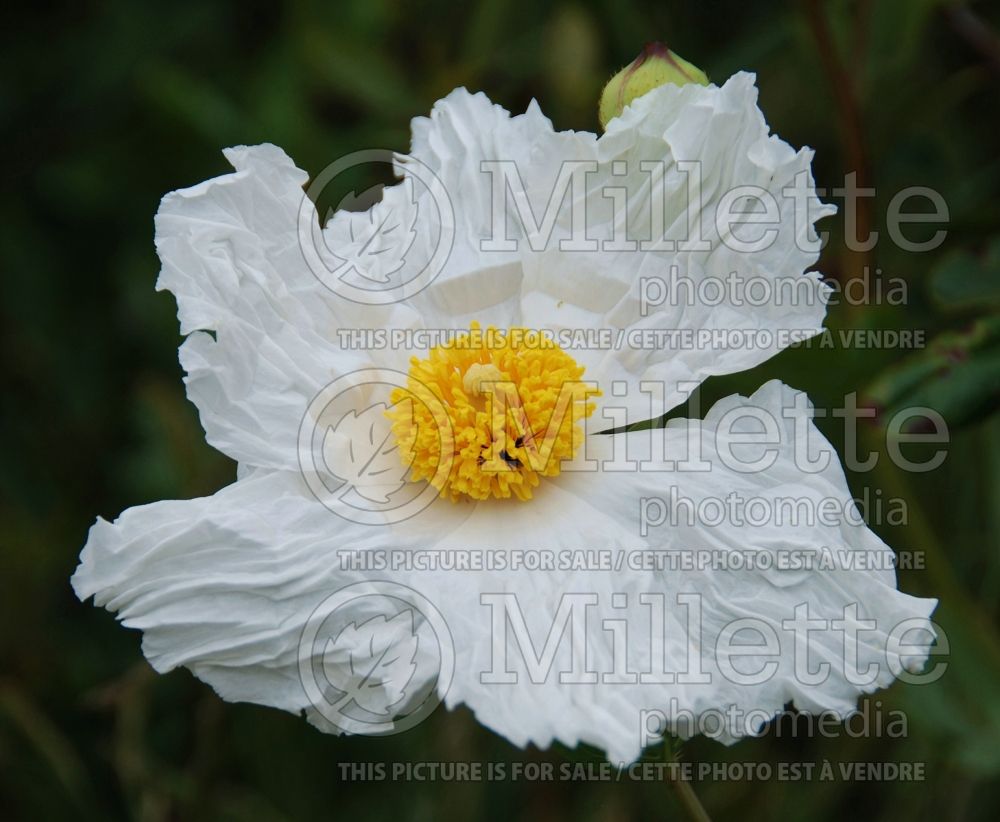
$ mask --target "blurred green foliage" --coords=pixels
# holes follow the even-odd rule
[[[0,97],[5,183],[0,205],[3,293],[0,321],[4,445],[0,470],[0,817],[6,819],[125,819],[479,818],[624,819],[678,814],[673,796],[664,784],[542,783],[343,783],[337,764],[348,760],[599,760],[597,751],[519,751],[476,724],[468,711],[439,712],[415,730],[389,741],[324,737],[296,718],[253,706],[224,704],[185,671],[155,677],[141,657],[138,634],[120,629],[109,614],[76,602],[67,583],[91,522],[140,503],[210,493],[233,479],[234,466],[207,446],[181,383],[174,300],[153,290],[157,269],[151,220],[161,194],[227,171],[220,147],[271,140],[313,171],[351,150],[380,147],[406,151],[409,121],[458,84],[481,90],[516,112],[535,96],[557,127],[594,130],[601,83],[651,39],[661,39],[720,81],[739,68],[758,72],[762,106],[773,128],[792,144],[815,147],[817,184],[836,187],[852,169],[879,190],[866,216],[879,229],[891,195],[910,184],[941,191],[951,211],[948,239],[938,251],[912,255],[883,242],[868,254],[844,250],[842,221],[826,221],[833,236],[819,267],[830,278],[905,278],[906,304],[833,308],[831,328],[924,329],[935,346],[904,359],[894,350],[800,347],[751,372],[705,386],[707,399],[781,377],[827,408],[853,390],[887,408],[919,402],[940,407],[953,429],[948,461],[936,472],[903,475],[883,458],[875,471],[850,478],[857,494],[868,488],[908,501],[908,524],[875,527],[898,551],[924,551],[927,569],[900,572],[903,589],[943,600],[937,616],[951,640],[950,669],[933,687],[896,687],[875,697],[883,710],[903,709],[910,719],[907,739],[768,737],[726,748],[702,739],[683,746],[682,757],[695,761],[926,761],[923,783],[710,781],[697,787],[708,810],[722,818],[993,819],[1000,801],[1000,422],[997,415],[997,245],[1000,234],[1000,11],[996,4],[909,0],[768,3],[611,0],[485,0],[407,4],[382,0],[146,3],[108,0],[62,5],[42,3],[6,9],[0,60]],[[885,432],[878,422],[866,427],[865,442],[884,450]],[[819,423],[840,447],[843,434],[830,418]]]

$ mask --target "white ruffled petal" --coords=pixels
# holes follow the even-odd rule
[[[339,569],[339,550],[377,548],[385,537],[385,530],[346,523],[315,501],[299,477],[285,473],[258,473],[209,497],[185,501],[164,501],[127,510],[113,524],[100,519],[92,528],[72,582],[76,594],[116,613],[125,626],[143,631],[142,651],[156,670],[162,673],[183,665],[212,686],[227,701],[248,701],[298,713],[312,708],[298,670],[298,643],[311,614],[330,594],[365,577]]]
[[[770,132],[758,107],[753,75],[738,72],[722,86],[665,85],[634,101],[600,139],[588,133],[557,132],[533,103],[525,114],[513,117],[483,96],[459,89],[437,104],[430,117],[414,119],[411,158],[400,160],[401,172],[419,163],[435,171],[455,204],[456,251],[442,275],[414,300],[427,316],[453,316],[463,324],[471,318],[499,325],[512,323],[559,332],[605,330],[611,336],[576,349],[591,378],[628,385],[622,404],[633,421],[657,415],[685,401],[694,385],[711,375],[733,373],[759,364],[789,345],[820,332],[828,290],[810,269],[819,256],[813,223],[835,209],[820,203],[813,191],[810,149],[795,150]],[[728,193],[744,185],[773,200],[777,211],[774,225],[736,225],[721,234],[716,219]],[[517,251],[492,251],[497,232],[495,190],[508,185],[505,234]],[[796,199],[785,193],[802,174],[806,183],[806,213],[795,214]],[[559,189],[560,173],[572,163],[589,164],[587,174]],[[563,242],[579,234],[581,210],[589,250],[564,247]],[[611,189],[627,193],[625,219],[615,213]],[[698,200],[688,189],[695,172],[680,163],[698,163],[701,186]],[[644,380],[664,384],[663,396],[648,396],[639,387]],[[500,183],[496,162],[508,162],[515,171]],[[748,243],[773,230],[771,240],[748,252]],[[651,281],[662,283],[672,292],[661,300]],[[663,203],[662,226],[654,223],[654,203]],[[746,200],[729,202],[729,210],[747,209]],[[648,169],[658,163],[664,172],[658,180]],[[626,250],[615,250],[618,240],[633,244]],[[696,239],[710,250],[687,248]]]
[[[301,208],[310,222],[317,218],[302,189],[306,177],[278,147],[265,145],[230,149],[225,154],[237,171],[165,196],[156,219],[156,246],[163,265],[157,287],[175,293],[182,333],[189,335],[179,352],[189,396],[199,410],[209,443],[233,458],[250,466],[290,468],[296,467],[296,435],[307,406],[322,387],[340,375],[373,364],[370,353],[343,349],[336,331],[342,327],[405,327],[414,324],[413,311],[403,306],[358,306],[330,293],[309,269],[299,244],[298,221]]]
[[[436,175],[453,207],[456,225],[454,246],[445,266],[425,290],[414,296],[411,303],[421,311],[429,326],[467,326],[474,319],[487,326],[507,327],[521,323],[521,263],[524,256],[524,236],[518,221],[511,220],[506,228],[518,247],[512,250],[497,249],[487,242],[494,234],[493,173],[486,164],[497,161],[513,162],[532,207],[541,215],[556,184],[562,163],[574,160],[593,161],[596,138],[592,133],[556,132],[534,101],[523,115],[512,116],[481,93],[473,94],[461,87],[436,103],[429,117],[413,118],[411,153],[398,159],[398,171],[407,177],[429,173]]]
[[[858,695],[889,685],[900,670],[920,670],[935,632],[928,621],[937,603],[897,591],[890,549],[857,519],[836,453],[810,422],[806,405],[794,403],[799,393],[773,381],[749,398],[731,397],[721,402],[690,432],[680,420],[661,430],[625,435],[628,459],[646,463],[643,470],[564,475],[540,488],[531,503],[504,511],[479,505],[462,526],[435,542],[438,549],[550,550],[555,558],[582,558],[587,551],[607,551],[612,570],[506,570],[469,576],[458,573],[416,576],[414,583],[446,605],[445,612],[464,657],[445,702],[469,704],[480,721],[520,745],[586,742],[605,750],[612,761],[630,762],[640,754],[643,716],[664,717],[674,731],[685,736],[702,721],[720,741],[731,742],[750,733],[790,702],[801,710],[846,715],[855,709]],[[558,609],[563,596],[587,594],[594,600],[587,612],[587,661],[601,677],[615,670],[615,644],[604,620],[628,622],[628,671],[703,672],[709,683],[683,682],[682,675],[667,684],[560,683],[558,671],[575,671],[568,632],[544,681],[534,682],[511,636],[507,666],[518,673],[517,684],[484,683],[482,673],[494,669],[497,650],[483,596],[515,595],[536,653],[541,652],[549,630],[559,639]],[[695,509],[738,494],[780,517],[787,499],[816,514],[825,505],[842,513],[831,520],[769,521],[756,526],[733,520],[709,525],[696,516],[639,532],[643,500],[663,500],[671,506],[671,487]],[[762,409],[777,421],[780,445],[770,468],[746,474],[727,467],[719,451],[756,460],[737,439],[740,432],[760,430],[734,418],[745,409]],[[775,654],[726,658],[723,631],[740,618],[776,637]],[[827,621],[827,629],[809,632],[808,669],[830,668],[820,683],[797,675],[794,621],[797,607],[808,607],[808,618]],[[640,558],[665,555],[734,563],[730,567],[642,569],[631,565]],[[663,596],[666,622],[663,658],[655,662],[650,636],[651,610],[639,597]],[[710,470],[682,470],[663,461],[687,459],[689,436],[699,441]],[[862,624],[856,658],[845,664],[844,635],[834,624],[844,619]],[[700,636],[688,631],[688,607],[677,596],[699,597],[702,627]],[[810,459],[828,458],[825,469],[807,474],[796,463],[796,451],[808,445]],[[812,555],[813,567],[777,568],[778,559]],[[739,719],[717,728],[704,717],[733,711]],[[774,664],[773,673],[753,685],[739,678]],[[875,664],[870,682],[852,672]],[[904,658],[892,642],[916,644]],[[734,564],[752,554],[761,568]],[[824,550],[830,567],[820,566]]]

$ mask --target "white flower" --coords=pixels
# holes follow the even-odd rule
[[[735,493],[778,511],[783,500],[856,512],[835,452],[810,422],[811,408],[801,393],[771,381],[751,396],[723,399],[701,421],[671,422],[665,429],[599,437],[594,432],[656,416],[686,400],[693,382],[755,366],[789,343],[788,331],[816,334],[825,314],[820,277],[806,271],[816,261],[812,222],[830,211],[809,194],[810,214],[797,220],[784,191],[810,169],[811,156],[768,134],[751,75],[737,74],[722,86],[666,85],[636,100],[602,135],[554,131],[535,104],[515,118],[480,95],[457,90],[413,123],[412,155],[398,160],[407,182],[391,189],[371,214],[337,213],[323,231],[334,266],[349,260],[355,275],[384,283],[429,256],[426,192],[411,184],[416,163],[437,175],[455,210],[447,264],[427,286],[398,302],[367,306],[344,299],[322,284],[303,258],[299,217],[307,175],[274,145],[226,150],[236,172],[166,196],[156,219],[156,245],[164,267],[158,285],[177,296],[188,396],[198,407],[209,443],[238,461],[238,481],[209,498],[153,503],[94,524],[72,582],[78,595],[116,612],[124,625],[143,631],[143,652],[159,672],[185,665],[227,699],[307,712],[318,726],[335,731],[302,686],[299,646],[317,605],[346,586],[377,580],[409,585],[439,610],[455,643],[453,681],[404,683],[410,692],[437,687],[449,707],[464,703],[488,726],[519,745],[588,742],[626,763],[641,754],[643,711],[663,711],[678,734],[677,713],[736,709],[768,718],[792,701],[800,710],[850,713],[858,697],[923,664],[932,636],[927,629],[901,643],[898,626],[924,627],[936,603],[900,593],[888,562],[871,571],[849,557],[891,559],[891,550],[857,519],[707,523],[684,512]],[[520,375],[518,389],[543,395],[550,369],[581,367],[602,393],[572,402],[565,434],[578,425],[590,431],[575,458],[598,460],[603,470],[533,472],[515,421],[501,432],[465,426],[460,411],[446,408],[451,424],[500,446],[511,473],[484,482],[469,454],[497,458],[480,440],[456,444],[458,468],[438,482],[443,497],[402,523],[359,524],[337,516],[318,502],[300,468],[300,425],[330,382],[369,367],[405,371],[428,351],[346,346],[340,329],[471,329],[477,321],[485,329],[582,329],[770,332],[766,344],[749,345],[728,335],[712,344],[539,350],[541,388]],[[423,660],[402,620],[368,612],[359,604],[355,618],[325,646],[325,671],[351,670],[359,706],[380,681],[357,676],[358,659],[412,676]],[[643,309],[636,284],[673,266],[697,283],[739,272],[776,285],[793,277],[806,286],[793,306],[776,298],[752,307],[736,296]],[[383,549],[511,556],[526,549],[552,551],[560,569],[371,570],[345,562],[344,553]],[[496,225],[492,161],[514,161],[511,202],[527,203],[540,221],[565,161],[591,162],[596,170],[554,206],[550,237],[528,236],[517,219],[506,223],[514,248],[483,249]],[[771,193],[781,209],[773,243],[750,254],[730,250],[714,217],[727,192],[742,184]],[[323,446],[332,473],[345,478],[357,457],[342,421],[364,426],[373,449],[392,441],[388,416],[364,412],[393,399],[373,388],[367,405],[341,409]],[[683,239],[694,226],[711,250],[680,250],[668,241],[640,250],[566,250],[559,241],[574,238],[574,208],[584,209],[588,240],[634,239],[661,214],[665,241]],[[511,375],[500,361],[485,354],[448,372],[476,408],[491,394],[490,381]],[[755,567],[643,568],[638,559],[658,551],[758,557]],[[503,660],[517,680],[497,665],[498,642],[493,619],[508,632],[503,595],[516,595],[532,647]],[[530,655],[567,613],[566,639],[555,630],[548,676],[531,676]],[[650,500],[666,500],[679,518],[670,525],[639,529],[639,513]],[[803,606],[828,628],[809,632],[806,669],[792,624]],[[779,568],[775,558],[792,553],[827,557],[826,566]],[[757,654],[731,650],[747,620],[755,620]],[[701,208],[690,207],[689,175],[680,162],[700,163]],[[773,420],[766,450],[745,442],[761,425],[746,413]],[[573,593],[590,597],[581,623],[559,607]],[[399,413],[392,417],[403,454],[421,463]],[[575,567],[575,558],[605,551],[612,570]],[[861,639],[847,650],[836,621],[861,627]],[[385,683],[386,706],[406,706],[400,683]],[[744,471],[731,455],[763,455],[760,470]],[[374,499],[395,492],[399,472],[388,471]],[[623,213],[604,192],[609,186],[625,190]],[[639,165],[660,160],[667,172],[657,180]],[[718,734],[726,742],[752,730],[741,725]],[[526,400],[521,410],[537,421],[538,410]],[[365,254],[366,240],[389,256]],[[582,670],[592,682],[565,681]],[[696,452],[704,465],[684,464]]]

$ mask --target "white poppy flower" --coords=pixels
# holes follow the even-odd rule
[[[374,282],[401,281],[434,254],[428,236],[447,234],[451,253],[432,281],[400,301],[368,306],[333,293],[303,257],[301,216],[307,175],[274,145],[227,149],[235,172],[165,196],[156,220],[156,245],[164,267],[158,285],[177,296],[187,394],[198,407],[208,442],[238,462],[238,481],[209,498],[148,504],[93,526],[73,580],[74,590],[143,632],[143,651],[156,671],[185,666],[227,698],[306,713],[325,730],[357,730],[331,720],[302,681],[302,645],[324,600],[346,589],[376,593],[384,582],[412,588],[437,612],[454,644],[453,676],[424,665],[430,653],[407,618],[379,612],[363,595],[346,601],[350,619],[319,650],[328,682],[368,660],[386,675],[351,680],[357,707],[390,717],[430,688],[451,707],[465,703],[481,722],[517,744],[592,743],[615,761],[630,762],[642,752],[641,723],[660,710],[670,730],[691,734],[678,717],[734,709],[761,722],[792,703],[801,710],[850,713],[859,697],[924,664],[932,638],[928,619],[937,603],[898,592],[887,546],[855,517],[705,523],[705,506],[736,493],[776,512],[784,500],[856,513],[836,453],[815,429],[805,396],[777,382],[718,403],[702,420],[673,421],[664,429],[602,436],[594,432],[658,416],[686,399],[694,382],[753,367],[795,339],[819,332],[824,312],[812,223],[831,210],[808,194],[809,215],[796,215],[783,191],[810,172],[811,156],[768,134],[751,75],[739,73],[721,86],[663,86],[636,100],[602,135],[554,131],[535,103],[515,118],[483,96],[458,89],[413,123],[412,154],[397,161],[405,180],[368,213],[337,212],[323,230],[325,265],[345,260]],[[319,471],[352,476],[362,497],[379,500],[431,478],[434,501],[405,520],[353,522],[318,502],[314,479],[300,464],[302,429],[325,430]],[[673,266],[696,283],[738,271],[762,281],[804,283],[794,306],[774,299],[752,306],[737,298],[643,307],[636,284]],[[575,347],[520,345],[512,331],[493,348],[472,344],[478,330],[543,330],[553,335],[589,328],[636,334],[650,330],[745,332],[767,342],[749,345],[726,333],[710,345]],[[733,251],[714,216],[737,186],[757,186],[781,205],[772,243],[751,253]],[[439,410],[409,414],[406,389],[362,384],[361,401],[311,411],[330,385],[367,369],[399,372],[428,387]],[[342,329],[445,329],[466,334],[432,351],[346,344]],[[367,567],[348,560],[382,548],[399,555],[492,557],[482,569]],[[506,180],[510,202],[536,216],[533,229],[511,218],[497,239],[496,180],[507,160],[519,174]],[[413,184],[417,166],[434,174],[453,207],[453,221],[427,225],[429,191]],[[562,382],[583,379],[600,391],[572,396],[553,432],[544,434]],[[568,161],[589,164],[585,180],[553,201],[549,225],[542,216]],[[354,470],[359,456],[345,421],[364,427],[380,471]],[[712,552],[708,567],[643,567],[647,559]],[[514,382],[507,416],[495,425],[484,408],[503,399],[496,382]],[[644,507],[660,499],[675,519],[665,525],[639,521]],[[512,566],[525,551],[556,558],[555,571]],[[447,471],[437,473],[427,436],[449,443]],[[828,560],[784,568],[774,559],[789,553]],[[534,470],[530,439],[558,457]],[[700,207],[691,206],[690,187],[692,162],[700,167]],[[718,558],[754,556],[752,567],[719,567]],[[753,731],[745,722],[719,732],[724,742]],[[573,250],[582,211],[590,247]],[[683,247],[693,228],[710,249]],[[884,560],[873,570],[849,560],[861,555]],[[767,448],[750,443],[763,421]],[[378,445],[399,445],[390,464]],[[794,628],[803,619],[815,620],[808,635]],[[367,232],[379,253],[365,252]],[[306,221],[319,223],[307,200]]]

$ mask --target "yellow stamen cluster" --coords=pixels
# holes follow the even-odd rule
[[[586,399],[601,392],[580,380],[585,369],[550,339],[537,332],[521,328],[483,330],[474,322],[471,329],[430,350],[427,359],[412,357],[406,388],[395,388],[388,414],[403,463],[409,466],[411,481],[428,481],[455,502],[463,497],[482,500],[492,497],[530,499],[541,478],[559,475],[563,460],[571,459],[584,438],[581,421],[592,413],[595,405]]]

